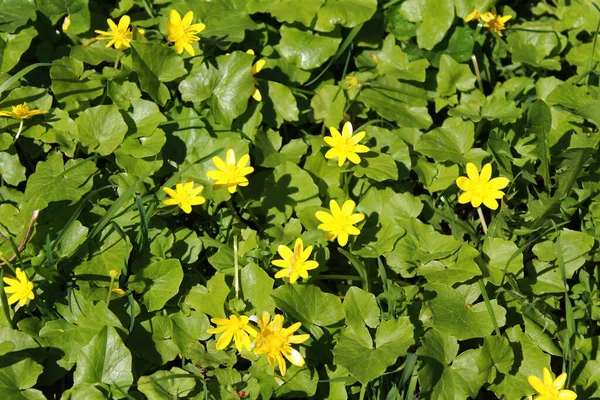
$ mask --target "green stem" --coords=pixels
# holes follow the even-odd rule
[[[479,89],[480,89],[481,93],[484,93],[483,87],[482,80],[478,63],[476,56],[473,54],[471,57],[477,80]]]
[[[20,135],[24,124],[24,120],[22,119],[21,118],[18,130],[14,140],[16,141]]]
[[[119,64],[121,53],[121,51],[119,50],[117,50],[117,56],[116,54],[115,64],[114,68],[117,69],[119,68]]]
[[[482,295],[483,296],[485,305],[493,325],[494,329],[495,332],[498,337],[502,337],[497,322],[494,311],[488,296],[483,279],[482,277],[479,281],[480,290]]]
[[[481,224],[484,235],[487,235],[488,229],[487,225],[485,221],[481,207],[478,207],[477,210]]]
[[[2,306],[5,317],[10,327],[11,326],[14,330],[15,328],[12,319],[10,315],[10,309],[8,303],[7,297],[4,288],[4,284],[3,279],[4,269],[0,268],[0,292],[1,290],[0,297],[2,302]]]
[[[364,400],[366,392],[367,386],[367,384],[362,384],[360,393],[359,398],[359,400]]]
[[[106,308],[108,309],[111,298],[111,295],[115,277],[113,274],[111,274],[107,297],[106,302]]]
[[[238,254],[238,239],[237,235],[234,235],[234,241],[233,245],[234,253],[234,271],[235,275],[234,280],[235,294],[236,300],[239,296],[239,275]]]

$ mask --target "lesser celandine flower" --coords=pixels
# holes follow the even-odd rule
[[[474,8],[473,12],[472,12],[466,16],[464,20],[465,22],[469,22],[475,20],[479,21],[481,19],[481,15],[476,8],[475,10]]]
[[[163,200],[163,205],[177,205],[187,214],[191,213],[192,206],[197,205],[202,205],[206,199],[198,194],[205,188],[201,185],[195,188],[193,179],[188,179],[184,185],[180,180],[177,181],[175,190],[165,187],[162,189],[172,198]]]
[[[288,277],[291,284],[295,283],[299,277],[308,278],[308,271],[318,267],[318,262],[308,260],[312,251],[313,247],[309,246],[304,249],[303,239],[299,238],[295,241],[294,250],[280,244],[277,249],[277,250],[282,259],[278,260],[273,260],[272,264],[283,269],[275,274],[275,278],[281,278]]]
[[[335,200],[330,200],[330,208],[331,214],[323,211],[316,211],[316,218],[323,222],[317,227],[320,229],[329,232],[328,239],[331,240],[337,238],[339,246],[344,246],[347,244],[349,235],[360,235],[360,230],[353,225],[363,220],[365,215],[361,213],[352,214],[356,204],[351,200],[346,200],[341,209]]]
[[[7,299],[10,306],[18,301],[20,306],[23,306],[27,303],[28,299],[34,299],[34,285],[28,278],[24,271],[17,267],[16,270],[16,279],[7,277],[3,278],[4,283],[8,285],[4,290],[8,294],[12,295]]]
[[[513,17],[509,15],[505,16],[501,16],[500,14],[496,14],[495,8],[493,8],[491,12],[487,12],[481,15],[481,19],[484,23],[483,26],[495,32],[500,36],[502,36],[501,31],[506,29],[504,24]]]
[[[0,116],[13,118],[22,120],[33,116],[47,113],[47,111],[43,111],[32,109],[34,110],[30,110],[28,105],[25,101],[24,103],[16,106],[11,106],[12,111],[0,111]]]
[[[287,328],[283,328],[284,319],[283,315],[277,314],[271,322],[269,312],[264,312],[262,318],[257,321],[260,327],[260,331],[255,339],[254,348],[255,354],[266,354],[268,361],[271,365],[278,364],[281,375],[285,376],[287,369],[285,358],[294,365],[301,367],[305,365],[305,360],[299,351],[291,347],[292,344],[299,344],[304,342],[309,339],[310,335],[306,334],[298,335],[293,335],[301,326],[300,322],[295,323]]]
[[[63,21],[62,28],[63,32],[66,32],[70,26],[71,24],[71,15],[67,15],[64,19]]]
[[[567,374],[563,373],[554,380],[552,379],[552,375],[548,369],[544,367],[543,372],[543,381],[536,376],[528,376],[528,383],[539,393],[534,398],[534,400],[574,400],[577,398],[577,394],[570,390],[566,390],[562,389],[566,382]]]
[[[206,26],[202,23],[192,24],[194,16],[192,11],[188,11],[182,19],[179,13],[175,10],[171,10],[169,16],[170,21],[166,23],[168,34],[168,41],[175,43],[175,49],[178,54],[182,54],[185,49],[192,57],[196,54],[191,44],[200,40],[196,35],[204,30]]]
[[[240,353],[244,347],[249,351],[251,351],[251,342],[249,336],[256,337],[258,332],[249,323],[249,318],[246,316],[237,317],[236,315],[231,315],[228,319],[220,318],[212,318],[210,321],[218,327],[207,330],[207,333],[214,334],[222,333],[222,334],[217,341],[216,348],[218,350],[222,350],[228,346],[232,339],[234,339],[236,348]]]
[[[369,151],[369,148],[363,145],[357,144],[365,137],[365,132],[360,132],[353,136],[353,129],[352,125],[349,121],[344,124],[342,131],[342,135],[335,127],[330,127],[330,132],[331,136],[327,136],[323,139],[332,148],[325,153],[325,158],[332,159],[338,158],[338,166],[342,166],[347,158],[348,159],[355,164],[360,164],[360,158],[357,153],[365,153]]]
[[[242,156],[236,164],[235,153],[233,149],[228,149],[226,156],[226,160],[224,161],[217,156],[213,157],[212,160],[218,170],[214,170],[208,171],[206,175],[210,178],[216,180],[215,184],[215,188],[226,187],[230,193],[235,193],[238,185],[243,187],[248,185],[248,180],[245,176],[253,172],[254,168],[246,165],[249,163],[250,159],[248,154]]]
[[[117,49],[125,48],[129,48],[132,37],[132,32],[129,26],[130,24],[130,16],[124,15],[119,19],[118,25],[113,22],[111,18],[107,19],[107,22],[111,31],[94,30],[95,32],[100,34],[97,40],[104,40],[108,39],[110,40],[105,47],[109,47],[113,45]]]
[[[467,177],[458,177],[456,183],[459,188],[465,192],[458,197],[458,202],[462,204],[472,203],[470,204],[476,208],[482,204],[495,211],[498,207],[497,199],[501,199],[505,194],[499,189],[503,189],[509,184],[509,180],[504,177],[498,177],[490,180],[492,172],[491,164],[487,163],[483,167],[480,174],[473,163],[468,163],[466,167]]]
[[[260,72],[266,63],[266,60],[262,59],[260,59],[252,66],[251,71],[251,73],[253,76],[259,72]],[[258,88],[258,83],[256,79],[254,77],[254,85],[255,85],[253,89],[252,96],[256,101],[262,101],[262,96]],[[254,55],[254,50],[250,49],[246,51],[247,54]]]

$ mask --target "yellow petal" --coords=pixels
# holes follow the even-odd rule
[[[266,64],[266,60],[262,59],[261,59],[257,61],[252,68],[252,73],[253,75],[261,71],[265,64]]]
[[[338,218],[340,216],[341,212],[340,208],[336,200],[330,200],[330,209],[334,218]]]
[[[503,177],[498,177],[493,179],[488,182],[488,187],[495,190],[499,190],[505,188],[510,182],[507,178]]]
[[[491,177],[492,171],[491,165],[490,163],[486,163],[482,168],[479,179],[480,179],[480,181],[484,183],[489,181]]]
[[[330,130],[330,134],[333,139],[338,140],[342,138],[342,136],[338,130],[334,127],[330,127],[329,130]]]
[[[544,366],[543,371],[543,381],[544,385],[548,387],[552,386],[553,382],[552,375],[550,371],[546,368]]]
[[[188,11],[185,15],[182,20],[182,24],[184,28],[188,28],[191,24],[193,20],[193,11]]]
[[[244,154],[239,160],[237,164],[237,168],[240,169],[244,168],[250,161],[250,159],[249,154]]]
[[[498,203],[496,199],[492,197],[486,196],[488,197],[483,198],[483,203],[484,205],[492,210],[496,210],[498,207]]]
[[[352,137],[351,142],[355,144],[359,143],[365,136],[366,134],[366,132],[362,131],[356,134]]]
[[[544,384],[538,377],[534,376],[529,376],[528,378],[528,382],[533,389],[540,394],[542,394],[546,393],[548,389],[547,388]]]
[[[468,191],[470,187],[471,181],[466,177],[462,177],[462,176],[457,178],[456,183],[459,188],[460,189],[464,191]]]
[[[278,254],[285,260],[291,260],[294,255],[291,249],[286,246],[282,245],[279,245],[277,249]]]
[[[338,244],[343,247],[347,244],[348,240],[348,234],[344,232],[342,232],[337,236]]]
[[[347,215],[351,215],[353,211],[356,206],[355,202],[352,200],[346,200],[343,205],[341,210],[342,214]]]
[[[330,223],[333,219],[333,216],[329,213],[322,211],[317,211],[315,214],[316,218],[320,221],[326,224]]]
[[[359,164],[361,160],[359,156],[356,153],[352,152],[348,152],[346,155],[348,159],[349,160],[353,163],[355,164]]]
[[[217,350],[221,350],[227,347],[231,341],[233,336],[233,332],[230,328],[221,335],[217,342],[216,347]]]
[[[181,17],[179,13],[175,10],[171,10],[169,15],[170,23],[174,25],[180,25],[181,23]]]
[[[470,180],[474,181],[478,181],[479,179],[479,173],[475,164],[471,163],[467,163],[466,167],[466,171],[468,176]]]
[[[304,366],[305,362],[304,359],[300,353],[296,350],[292,348],[291,348],[289,352],[284,353],[285,357],[293,364],[300,367]]]
[[[558,395],[558,400],[574,400],[577,398],[577,394],[574,392],[570,390],[561,390]]]
[[[130,23],[130,17],[126,15],[125,15],[121,17],[119,21],[118,28],[121,30],[125,30],[129,27]]]
[[[458,201],[461,204],[466,204],[472,201],[472,192],[464,192],[459,196]]]
[[[351,121],[347,121],[344,125],[342,131],[342,137],[346,138],[350,138],[352,136],[353,132],[353,128],[351,123],[349,122]]]
[[[562,374],[557,377],[554,381],[552,385],[555,389],[559,389],[559,390],[563,388],[566,382],[567,376],[567,374],[563,372]]]

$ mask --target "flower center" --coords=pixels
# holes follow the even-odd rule
[[[26,118],[29,114],[29,109],[27,104],[23,104],[21,105],[14,106],[13,105],[12,110],[16,117],[21,119]]]

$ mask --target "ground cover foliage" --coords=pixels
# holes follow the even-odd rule
[[[235,398],[521,399],[536,394],[527,377],[541,377],[544,369],[567,376],[564,386],[585,399],[600,396],[598,240],[600,233],[598,44],[600,2],[583,0],[504,1],[482,0],[117,0],[2,0],[0,8],[0,222],[3,284],[0,320],[0,392],[2,399],[182,399]],[[492,178],[505,177],[497,209],[474,182],[489,162]],[[232,185],[221,168],[233,155],[245,172]],[[331,128],[347,133],[352,124],[355,142],[337,137]]]

